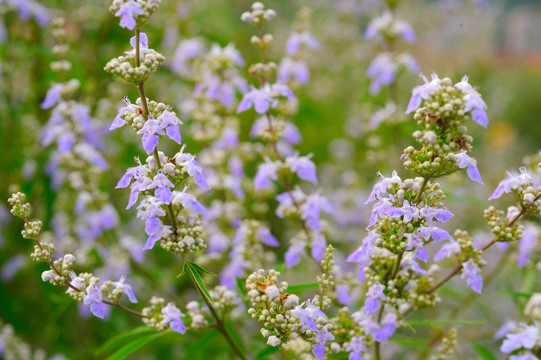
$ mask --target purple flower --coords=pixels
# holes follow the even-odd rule
[[[411,250],[415,250],[415,254],[418,259],[426,263],[429,259],[429,255],[427,251],[421,238],[417,234],[413,233],[406,233],[403,235],[407,240],[407,245],[406,250],[410,251]]]
[[[184,77],[187,77],[191,75],[191,69],[189,66],[189,62],[194,59],[200,56],[204,53],[205,49],[204,45],[200,39],[188,39],[180,42],[175,51],[171,65],[173,71],[178,74]]]
[[[126,280],[124,276],[122,276],[119,280],[118,282],[113,282],[113,284],[115,288],[121,291],[128,296],[129,301],[132,303],[136,303],[138,302],[133,291],[131,286],[124,281]]]
[[[444,223],[450,220],[454,215],[451,211],[445,209],[435,208],[427,206],[425,206],[425,207],[421,209],[421,214],[426,220],[426,221],[430,223],[433,222],[433,219],[441,223]]]
[[[524,227],[524,229],[522,233],[522,237],[519,241],[518,246],[518,255],[517,262],[519,267],[524,267],[528,263],[531,256],[535,249],[539,247],[539,240],[540,232],[539,227],[531,223],[527,223]]]
[[[141,15],[145,13],[140,7],[138,3],[133,0],[129,0],[120,6],[119,10],[115,14],[116,17],[121,17],[120,26],[126,28],[133,31],[136,25],[135,15]]]
[[[159,135],[163,135],[165,134],[158,120],[154,119],[149,115],[148,119],[140,130],[137,131],[137,134],[143,134],[142,141],[143,147],[147,153],[147,154],[151,154],[154,150],[158,144],[159,140]]]
[[[62,97],[63,85],[61,84],[57,84],[53,83],[47,92],[46,96],[44,100],[41,105],[42,110],[43,109],[48,109],[52,107],[58,103],[61,99]]]
[[[299,60],[295,60],[288,57],[283,58],[278,67],[277,74],[277,78],[280,82],[285,83],[293,79],[297,80],[301,84],[308,84],[310,77],[310,75],[308,67],[304,61]]]
[[[455,154],[457,161],[458,165],[460,169],[467,168],[467,173],[471,180],[475,181],[483,185],[483,182],[478,169],[476,160],[467,155],[465,151],[460,153]]]
[[[320,222],[319,224],[321,210],[330,214],[334,211],[332,206],[330,202],[323,196],[316,192],[312,194],[307,197],[305,202],[301,207],[302,211],[301,218],[306,221],[306,225],[313,230],[318,231],[320,230]]]
[[[295,97],[289,88],[285,84],[277,83],[271,85],[267,83],[260,89],[253,88],[245,94],[238,106],[237,113],[243,112],[249,109],[253,106],[255,111],[260,114],[265,114],[269,109],[274,108],[278,105],[278,97],[284,97],[292,99]]]
[[[362,352],[367,350],[366,346],[365,346],[363,338],[359,336],[354,336],[351,340],[346,350],[350,352],[348,359],[349,360],[362,360]]]
[[[194,182],[200,187],[206,189],[210,189],[210,188],[203,174],[202,169],[198,164],[194,155],[188,153],[184,153],[185,145],[181,149],[181,151],[175,155],[174,159],[176,164],[185,167],[189,175],[194,177]]]
[[[127,97],[123,97],[123,101],[126,106],[120,108],[118,112],[109,129],[109,130],[113,130],[121,127],[125,125],[126,121],[121,117],[127,112],[135,113],[137,110],[137,105],[133,104],[132,105],[130,101]]]
[[[300,33],[296,32],[293,32],[288,39],[286,46],[286,51],[288,55],[292,56],[296,54],[300,51],[301,47],[305,46],[311,49],[315,49],[319,48],[319,43],[309,32],[305,31]]]
[[[462,264],[462,271],[461,278],[466,279],[468,284],[475,292],[480,293],[482,289],[483,283],[483,277],[478,273],[482,270],[474,263],[473,259],[470,259]]]
[[[383,86],[388,86],[394,82],[398,68],[391,54],[387,53],[382,53],[375,58],[370,65],[366,73],[368,77],[372,79],[369,89],[371,95],[377,95],[380,91]]]
[[[141,60],[145,58],[143,57],[149,52],[148,45],[148,38],[146,34],[147,33],[140,33],[139,42],[139,55]],[[131,45],[133,49],[124,53],[128,54],[132,54],[135,55],[136,53],[136,38],[135,36],[130,39],[130,45]]]
[[[193,195],[186,193],[186,188],[181,192],[176,192],[178,191],[173,192],[173,203],[181,203],[184,208],[188,208],[192,209],[195,213],[200,214],[205,214],[207,211],[205,207],[199,202],[196,199]]]
[[[90,305],[90,311],[97,317],[103,319],[105,314],[105,311],[103,305],[102,298],[102,294],[100,290],[96,286],[96,280],[94,279],[89,285],[86,289],[86,295],[84,298],[83,303],[86,305]]]
[[[417,232],[419,236],[425,240],[426,241],[430,239],[428,238],[431,238],[435,241],[441,241],[446,240],[451,238],[451,236],[448,232],[444,230],[434,226],[428,227],[421,226]]]
[[[155,176],[153,180],[147,187],[147,189],[151,189],[156,188],[155,193],[155,197],[162,202],[166,204],[170,204],[172,197],[172,193],[170,188],[174,188],[174,185],[164,174],[160,173]]]
[[[485,110],[487,106],[479,94],[475,91],[471,91],[465,95],[464,98],[466,102],[464,110],[466,113],[471,111],[472,119],[476,122],[482,126],[486,128],[489,121]]]
[[[379,217],[383,218],[386,214],[386,210],[391,207],[393,207],[392,202],[391,204],[391,199],[387,198],[385,198],[378,200],[377,204],[374,204],[372,212],[369,221],[368,227],[369,227],[373,226],[376,222],[378,217]]]
[[[329,325],[325,325],[322,329],[318,331],[315,337],[310,339],[310,340],[314,340],[314,338],[317,342],[314,346],[312,353],[320,360],[324,359],[326,343],[329,340],[333,340],[336,338],[330,333],[329,333],[327,329]]]
[[[138,161],[140,165],[133,167],[129,168],[119,181],[116,186],[115,189],[121,188],[125,188],[130,185],[131,181],[133,178],[137,180],[149,173],[151,171],[145,166],[140,164],[140,162]]]
[[[397,174],[396,170],[393,170],[391,177],[389,178],[384,177],[381,173],[378,172],[378,175],[381,179],[374,187],[368,198],[365,203],[365,205],[383,196],[388,195],[387,188],[394,185],[402,185],[402,180]]]
[[[518,176],[507,171],[507,178],[501,181],[498,186],[488,200],[498,199],[504,193],[509,193],[514,186],[525,188],[533,184],[533,179],[528,173],[525,167],[519,167],[520,174]]]
[[[236,148],[239,144],[239,137],[237,129],[227,126],[223,130],[220,138],[214,142],[214,147],[218,149],[227,150]]]
[[[171,226],[164,225],[159,218],[151,217],[146,220],[145,225],[145,231],[149,237],[148,238],[142,250],[149,250],[153,248],[156,242],[164,236],[171,234]]]
[[[427,99],[432,92],[437,91],[441,88],[439,77],[435,73],[431,73],[432,79],[430,83],[425,76],[422,76],[423,81],[424,79],[425,84],[415,87],[412,92],[412,96],[409,102],[407,109],[405,113],[408,114],[416,110],[420,106],[422,99]]]
[[[175,115],[168,110],[166,110],[156,119],[161,121],[161,128],[166,130],[166,133],[169,138],[179,144],[181,144],[181,137],[179,129],[179,124],[182,124],[182,121]]]
[[[503,353],[510,353],[515,350],[523,348],[528,349],[532,349],[537,343],[541,337],[541,335],[537,324],[530,326],[523,325],[520,332],[508,334],[502,345],[500,349]]]
[[[359,278],[359,283],[363,283],[365,279],[364,268],[372,264],[372,260],[371,255],[378,249],[375,245],[375,240],[381,236],[374,231],[370,231],[367,236],[363,240],[362,245],[356,250],[349,255],[346,261],[351,262],[359,263],[360,267]]]
[[[314,331],[318,331],[318,329],[315,321],[317,317],[326,317],[326,314],[321,311],[318,307],[313,306],[310,300],[308,300],[301,304],[302,305],[298,305],[293,309],[291,311],[291,315],[299,319],[299,321],[303,326],[303,332],[307,329]]]
[[[287,267],[290,268],[295,266],[300,262],[302,255],[303,257],[306,253],[306,245],[305,243],[301,241],[297,241],[290,246],[286,252],[284,256],[284,260]]]
[[[410,205],[409,201],[405,200],[402,207],[400,208],[393,206],[389,207],[385,209],[385,214],[392,218],[395,218],[403,216],[404,221],[409,222],[413,219],[418,219],[420,216],[420,212],[416,206]]]
[[[382,16],[371,21],[367,27],[364,35],[367,40],[378,40],[383,38],[383,34],[387,33],[390,35],[399,35],[407,42],[412,43],[416,41],[416,37],[412,27],[406,22],[395,18],[390,12],[385,12]]]
[[[292,172],[297,173],[298,176],[303,180],[311,182],[316,186],[318,182],[317,179],[316,168],[314,164],[310,159],[312,155],[304,156],[299,157],[297,154],[287,157],[285,162]]]
[[[511,355],[509,359],[510,360],[539,360],[539,358],[534,355],[530,352],[529,351],[520,355]]]
[[[460,253],[460,245],[454,240],[447,243],[441,247],[434,257],[434,261],[439,261],[445,258],[447,258],[453,255],[453,254],[457,254]]]
[[[393,335],[396,330],[398,326],[397,320],[397,316],[393,313],[389,313],[383,318],[382,323],[382,327],[378,329],[374,329],[373,334],[374,339],[379,342],[383,343],[387,343],[389,337]]]
[[[165,316],[161,323],[163,325],[169,324],[172,330],[183,335],[186,331],[186,327],[181,318],[185,316],[173,303],[170,303],[160,311]]]
[[[272,184],[272,181],[276,181],[277,179],[278,164],[276,162],[272,162],[267,158],[264,163],[260,165],[256,174],[254,178],[254,184],[255,190],[259,190],[267,187]]]
[[[265,226],[261,226],[257,231],[256,234],[257,238],[264,244],[275,247],[280,245],[277,239],[271,233],[269,228]]]
[[[380,300],[385,300],[386,298],[383,292],[385,286],[381,284],[377,283],[370,287],[366,294],[366,299],[364,305],[365,310],[368,314],[372,313],[378,309],[380,305]]]

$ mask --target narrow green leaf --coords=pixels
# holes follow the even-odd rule
[[[136,351],[145,345],[165,335],[171,334],[167,331],[162,332],[153,334],[148,334],[142,337],[136,339],[130,342],[122,347],[112,355],[106,359],[108,360],[123,360]]]
[[[478,355],[482,357],[483,359],[488,360],[497,360],[497,358],[490,350],[483,346],[477,343],[474,343],[473,346]]]
[[[257,360],[261,360],[266,358],[270,355],[275,353],[279,351],[280,347],[273,347],[267,346],[266,348],[261,351],[257,354],[255,359]]]
[[[191,262],[189,263],[199,271],[206,274],[213,276],[217,276],[217,275],[207,270],[201,266],[193,262]]]
[[[414,349],[422,351],[426,353],[434,353],[437,352],[428,345],[428,341],[424,339],[408,338],[404,337],[402,338],[394,337],[389,339],[389,341],[395,343]]]
[[[214,305],[214,303],[211,296],[206,287],[200,275],[197,270],[197,268],[193,268],[192,263],[189,263],[188,268],[188,269],[192,275],[196,285],[200,290],[207,300],[213,305]]]
[[[534,294],[532,293],[526,293],[514,291],[498,291],[500,292],[495,292],[495,294],[502,295],[510,295],[516,297],[524,297],[529,298]]]
[[[237,345],[244,353],[246,352],[246,348],[244,346],[240,337],[229,319],[224,319],[224,324],[226,329],[230,334],[234,341]]]
[[[130,331],[124,332],[113,337],[107,341],[97,349],[95,350],[94,355],[96,357],[101,357],[116,350],[123,345],[130,341],[148,334],[155,334],[156,330],[145,326],[141,326]]]
[[[181,271],[177,276],[177,278],[179,278],[183,276],[186,272],[186,267],[187,269],[186,263],[184,263]]]
[[[449,319],[436,319],[432,320],[411,320],[407,322],[413,326],[431,326],[447,324],[458,325],[479,325],[485,323],[486,319],[467,320]]]
[[[310,283],[293,285],[289,286],[288,289],[289,292],[297,292],[309,289],[317,288],[319,287],[319,283],[315,282],[314,283]]]
[[[246,296],[246,290],[244,286],[243,280],[238,277],[235,277],[236,281],[237,287],[240,293],[244,296]]]

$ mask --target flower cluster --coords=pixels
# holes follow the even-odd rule
[[[121,78],[127,82],[137,85],[147,80],[151,73],[155,72],[157,69],[165,60],[164,56],[152,49],[148,49],[148,39],[146,33],[141,33],[131,38],[130,43],[133,49],[129,51],[126,51],[126,55],[115,58],[109,61],[106,65],[104,69],[108,72]]]
[[[473,138],[467,134],[466,120],[472,119],[483,126],[488,125],[488,119],[485,111],[486,105],[479,94],[468,82],[467,76],[454,86],[450,78],[440,79],[434,72],[430,81],[424,77],[425,84],[419,86],[414,89],[406,113],[415,111],[414,119],[424,128],[413,133],[413,137],[423,146],[419,151],[411,146],[405,149],[402,158],[405,168],[413,171],[421,176],[430,178],[439,177],[453,173],[461,169],[466,169],[469,177],[474,181],[483,184],[477,165],[477,161],[467,154],[471,151]]]
[[[237,112],[242,112],[250,109],[253,105],[255,112],[264,116],[253,125],[252,133],[269,145],[264,163],[260,164],[254,179],[254,190],[262,190],[275,183],[285,188],[286,192],[276,195],[279,204],[276,210],[276,215],[282,218],[286,217],[300,222],[302,230],[291,240],[291,246],[285,256],[287,266],[291,267],[298,264],[307,246],[311,247],[312,255],[317,261],[321,261],[326,244],[324,230],[325,226],[321,224],[320,218],[321,212],[331,213],[333,209],[329,201],[317,190],[307,194],[298,186],[293,186],[293,173],[301,179],[317,185],[317,176],[315,166],[311,160],[311,156],[300,156],[296,153],[291,153],[288,148],[280,146],[281,143],[296,143],[300,139],[292,132],[293,138],[285,131],[289,129],[295,129],[283,120],[278,120],[274,112],[280,113],[279,106],[283,99],[294,99],[294,95],[286,84],[282,83],[278,75],[278,82],[270,84],[269,80],[274,71],[274,64],[262,62],[251,65],[250,73],[260,79],[260,88],[253,87],[251,91],[247,92],[237,108]],[[245,14],[240,19],[253,24],[258,30],[260,35],[252,38],[252,43],[256,45],[261,52],[263,61],[267,43],[272,40],[272,36],[268,34],[263,34],[263,25],[268,19],[264,21],[250,21],[260,12],[268,12],[261,3],[254,3],[251,17]],[[303,44],[311,47],[315,47],[316,42],[308,32],[303,32],[303,36],[298,35],[288,41],[288,52],[292,54],[297,53]]]
[[[116,17],[120,17],[120,26],[132,30],[141,27],[148,22],[148,20],[152,13],[157,9],[161,2],[161,0],[114,0],[109,9]]]
[[[323,359],[326,349],[330,347],[329,341],[335,339],[332,334],[333,324],[329,323],[326,315],[309,300],[301,304],[297,295],[286,293],[288,285],[285,281],[278,283],[279,272],[272,270],[267,274],[262,269],[247,277],[246,286],[251,303],[251,307],[248,311],[252,318],[257,319],[263,326],[261,333],[267,340],[267,344],[275,347],[280,346],[293,353],[299,358],[310,351],[319,359]],[[309,346],[298,346],[300,342]]]
[[[146,325],[159,331],[169,328],[178,333],[183,334],[186,332],[186,326],[183,319],[186,315],[177,308],[174,303],[168,303],[167,305],[163,298],[155,297],[150,298],[150,306],[143,309],[143,313],[146,317],[142,320]]]
[[[541,330],[539,321],[541,321],[541,294],[537,293],[531,296],[524,309],[524,314],[534,322],[530,325],[523,323],[512,322],[503,326],[501,331],[498,332],[497,337],[505,335],[503,342],[500,349],[503,354],[514,354],[509,357],[510,360],[540,360],[537,356],[541,347]]]

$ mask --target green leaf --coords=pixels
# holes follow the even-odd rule
[[[184,263],[181,271],[177,276],[177,278],[179,278],[183,276],[186,272],[186,267],[187,269],[186,263]]]
[[[498,291],[500,292],[495,292],[495,294],[502,295],[510,295],[516,297],[524,297],[529,298],[534,294],[532,293],[526,293],[514,291]]]
[[[242,352],[246,353],[246,349],[244,346],[240,337],[236,331],[233,325],[229,319],[224,319],[224,324],[226,329],[230,334],[232,338],[237,345],[242,351]]]
[[[235,277],[236,281],[237,287],[240,293],[244,296],[246,296],[246,290],[244,286],[243,280],[238,277]]]
[[[436,319],[432,320],[411,320],[407,322],[413,326],[432,326],[448,324],[455,325],[479,325],[485,323],[486,319],[467,320],[449,319]]]
[[[488,360],[497,360],[497,356],[493,355],[491,351],[485,347],[477,343],[474,343],[473,346],[478,355],[482,357],[483,359]]]
[[[201,266],[193,262],[190,262],[191,265],[199,271],[206,274],[213,276],[217,276],[217,275],[207,270]]]
[[[426,353],[435,353],[437,352],[428,345],[428,340],[422,339],[412,338],[402,337],[404,338],[393,337],[395,338],[390,338],[389,341],[392,342],[414,349],[422,351]]]
[[[213,305],[214,305],[214,303],[211,296],[206,287],[201,277],[196,268],[193,267],[192,263],[188,263],[188,269],[192,275],[194,281],[196,286],[197,286],[205,298]]]
[[[94,353],[94,357],[101,357],[116,350],[123,345],[130,341],[148,334],[155,334],[157,330],[144,326],[142,326],[135,329],[120,334],[113,337],[106,342],[97,349],[96,349]]]
[[[297,292],[309,289],[317,288],[319,287],[319,283],[315,282],[314,283],[310,283],[302,284],[292,285],[288,287],[288,292]]]
[[[270,355],[279,351],[280,349],[280,347],[273,347],[267,346],[267,347],[258,353],[255,358],[257,360],[261,360],[266,358]]]
[[[168,331],[163,331],[163,332],[152,334],[148,334],[142,337],[136,339],[127,344],[122,347],[112,355],[106,359],[108,360],[123,360],[136,351],[145,345],[157,339],[171,333]]]

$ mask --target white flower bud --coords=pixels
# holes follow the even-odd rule
[[[284,304],[285,308],[292,308],[298,305],[299,301],[299,297],[297,295],[291,294],[287,297],[287,298]]]
[[[71,254],[66,254],[63,259],[64,263],[69,262],[75,262],[76,260],[75,256]]]
[[[269,300],[273,300],[275,298],[280,296],[280,292],[277,286],[273,285],[266,288],[265,293],[269,299]]]
[[[263,10],[264,8],[264,7],[263,3],[259,2],[256,2],[252,4],[252,9],[255,10]]]
[[[244,12],[241,16],[241,21],[248,22],[250,23],[254,21],[254,19],[251,13],[249,12]]]
[[[280,339],[273,335],[274,336],[269,336],[267,343],[267,345],[269,345],[275,347],[280,345],[281,343]]]
[[[437,136],[435,132],[433,131],[427,131],[423,136],[423,140],[428,143],[431,144],[435,144],[437,139]]]
[[[533,204],[534,200],[535,202],[535,197],[532,193],[528,193],[524,195],[524,202],[527,204]]]
[[[55,277],[55,273],[51,270],[46,270],[48,271],[44,271],[41,276],[42,280],[45,282],[53,280]]]
[[[541,320],[541,293],[534,293],[527,303],[525,307],[524,312],[525,315],[530,317],[534,320],[538,320],[537,321]]]

